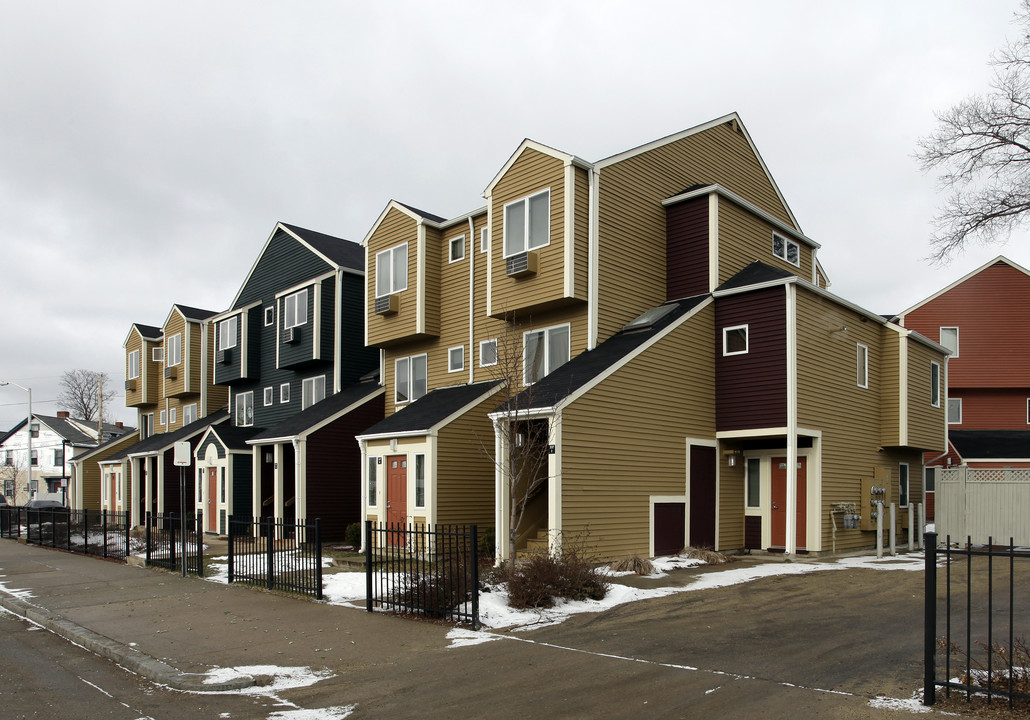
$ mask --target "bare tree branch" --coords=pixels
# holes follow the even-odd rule
[[[111,389],[108,375],[103,372],[79,369],[64,372],[60,382],[61,393],[58,398],[59,406],[69,411],[72,417],[88,421],[96,420],[101,397],[104,401],[104,415],[109,416],[110,400],[115,396]]]

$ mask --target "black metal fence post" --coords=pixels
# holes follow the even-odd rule
[[[145,563],[150,566],[151,560],[151,515],[148,510],[145,514]]]
[[[197,571],[198,577],[204,578],[204,564],[203,541],[203,510],[197,512],[196,529],[197,556]]]
[[[935,705],[935,696],[936,684],[935,674],[936,624],[937,597],[936,564],[937,534],[933,532],[925,532],[924,537],[924,581],[925,585],[924,596],[924,683],[923,704],[930,706]]]
[[[478,525],[471,525],[471,544],[472,566],[471,589],[472,597],[471,601],[472,607],[472,624],[473,630],[479,630],[479,568],[478,545]]]
[[[373,568],[372,559],[372,521],[366,519],[365,526],[365,543],[366,565],[366,609],[369,613],[373,611],[373,591],[372,572]]]
[[[232,585],[234,577],[234,546],[235,542],[234,529],[234,516],[230,516],[227,518],[228,528],[228,583]]]
[[[272,516],[268,516],[266,528],[266,565],[267,587],[271,591],[274,586],[274,535],[276,528],[275,520]]]
[[[323,599],[323,585],[322,562],[322,545],[320,523],[320,518],[316,518],[314,522],[315,542],[315,556],[314,560],[315,564],[316,589],[316,598],[319,600]]]

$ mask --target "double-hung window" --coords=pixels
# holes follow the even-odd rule
[[[236,413],[235,422],[236,426],[252,426],[254,418],[254,402],[253,391],[237,394],[235,403]]]
[[[185,406],[183,409],[183,424],[187,425],[197,420],[197,415],[198,405],[194,403]]]
[[[959,357],[959,327],[940,327],[939,332],[940,344],[946,348],[951,352],[951,357],[955,358]]]
[[[169,425],[175,425],[177,417],[177,408],[172,406],[169,410]]]
[[[543,329],[526,332],[524,336],[524,384],[528,385],[539,380],[568,361],[570,357],[570,326],[566,324]]]
[[[182,333],[177,333],[167,338],[166,345],[166,366],[175,366],[181,364],[182,360]]]
[[[800,266],[800,253],[799,244],[781,235],[774,233],[772,238],[773,250],[774,255],[796,266]]]
[[[936,362],[931,362],[930,373],[930,399],[932,407],[940,407],[941,387],[941,365]]]
[[[321,375],[314,377],[304,379],[302,385],[302,409],[305,409],[325,398],[325,376]]]
[[[448,349],[448,372],[459,372],[464,370],[464,346],[457,346]]]
[[[407,286],[407,244],[402,244],[376,254],[376,297],[382,297],[405,290]]]
[[[868,346],[861,344],[857,344],[857,385],[861,388],[868,388],[869,384],[868,351]]]
[[[218,341],[217,350],[223,350],[235,347],[237,343],[238,315],[219,321],[218,332]]]
[[[137,379],[140,375],[140,350],[133,350],[128,355],[128,372],[127,370],[128,379]]]
[[[548,245],[550,241],[550,191],[549,189],[504,205],[504,256],[506,257]]]
[[[308,290],[304,289],[285,297],[284,303],[284,328],[290,328],[306,324],[308,315]]]
[[[450,239],[449,241],[449,263],[457,262],[465,258],[465,236],[463,235]]]
[[[480,367],[484,367],[497,365],[498,360],[497,347],[497,339],[482,341],[479,346],[479,363]]]
[[[404,403],[416,400],[425,395],[427,391],[427,356],[423,354],[406,358],[400,358],[395,361],[395,403]]]

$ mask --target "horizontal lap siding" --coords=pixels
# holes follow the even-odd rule
[[[1030,387],[1022,388],[989,389],[973,388],[956,388],[952,386],[949,390],[949,398],[962,398],[962,423],[949,425],[949,429],[973,429],[977,430],[998,429],[1030,429],[1027,419],[1028,411],[1027,407],[1030,396]]]
[[[447,310],[445,305],[451,298],[445,296],[449,290],[442,285],[444,272],[443,267],[447,262],[448,255],[444,247],[444,234],[436,228],[426,227],[424,274],[425,290],[425,333],[437,336],[441,331],[441,323],[446,321]]]
[[[446,231],[437,245],[440,283],[439,300],[439,344],[444,351],[443,362],[437,366],[438,375],[430,380],[433,387],[467,382],[468,377],[470,304],[469,289],[470,282],[471,244],[467,222]],[[464,350],[463,371],[452,373],[448,372],[447,347],[463,346]],[[449,241],[459,236],[465,236],[466,252],[464,259],[453,263],[449,261]]]
[[[369,344],[378,345],[415,333],[417,313],[416,303],[417,293],[417,225],[414,219],[396,209],[391,209],[367,243],[366,263],[368,320],[368,332]],[[407,242],[408,264],[407,289],[399,293],[399,313],[391,316],[381,316],[374,313],[376,277],[376,255],[380,252]]]
[[[494,187],[490,200],[492,204],[494,261],[492,271],[492,311],[496,313],[512,311],[564,298],[564,166],[563,161],[528,148]],[[534,251],[538,254],[539,268],[536,275],[524,278],[509,278],[506,274],[505,260],[503,256],[504,204],[550,188],[550,244]]]
[[[709,200],[707,195],[666,208],[666,264],[667,268],[666,295],[667,299],[678,299],[709,292]]]
[[[603,340],[645,309],[665,300],[665,212],[660,202],[695,185],[720,184],[789,224],[789,217],[753,150],[742,134],[723,124],[639,154],[601,169],[599,186],[599,339]]]
[[[253,458],[252,454],[236,453],[231,455],[232,476],[231,493],[231,514],[246,517],[253,517]]]
[[[946,433],[946,372],[944,356],[915,340],[909,338],[908,343],[909,376],[908,389],[908,445],[926,450],[944,450]],[[941,367],[939,408],[931,405],[931,373],[930,366],[933,361],[939,363]]]
[[[684,495],[686,491],[686,437],[712,438],[714,422],[714,361],[710,348],[714,314],[709,306],[562,411],[561,499],[563,535],[570,538],[589,533],[585,540],[605,558],[649,553],[649,495]]]
[[[187,324],[182,316],[177,311],[172,313],[167,323],[163,329],[165,363],[159,363],[162,385],[161,404],[163,408],[163,398],[182,392],[185,385],[186,369],[188,365],[187,354],[189,350],[187,335],[188,331]],[[180,335],[181,349],[181,362],[174,367],[176,374],[176,380],[164,379],[164,372],[168,367],[167,362],[169,358],[168,347],[169,339],[176,334]]]
[[[497,367],[479,368],[479,342],[497,338],[500,346],[506,331],[507,323],[503,320],[487,316],[487,285],[488,257],[492,256],[494,263],[501,262],[501,245],[492,241],[488,253],[479,253],[479,241],[481,229],[487,227],[487,218],[485,214],[476,218],[475,224],[476,250],[473,260],[475,264],[474,323],[475,336],[470,355],[474,367],[475,381],[479,382],[496,378]]]
[[[379,351],[372,347],[366,347],[364,343],[365,316],[362,299],[363,291],[363,278],[344,272],[342,279],[342,316],[338,331],[334,334],[337,344],[335,351],[340,366],[341,388],[348,386],[370,371],[376,369],[379,363]]]
[[[881,359],[879,363],[879,369],[881,380],[880,400],[881,404],[881,445],[892,446],[900,444],[901,418],[901,381],[900,348],[903,341],[902,335],[885,327],[881,332]]]
[[[716,329],[709,341],[709,349],[716,357],[717,405],[717,428],[723,431],[785,426],[787,393],[786,376],[786,307],[783,287],[769,289],[721,298],[716,301]],[[748,325],[749,350],[746,354],[723,356],[723,329],[744,324]]]
[[[811,281],[813,256],[810,248],[806,245],[799,243],[800,266],[796,266],[774,255],[772,242],[774,226],[726,198],[720,197],[718,221],[719,231],[719,283],[725,282],[756,260],[799,276]]]
[[[442,429],[438,436],[435,486],[436,490],[437,524],[478,524],[481,528],[494,526],[495,468],[493,459],[494,437],[492,422],[486,417],[503,399],[500,394],[495,394]],[[413,472],[409,469],[409,483],[413,481]]]
[[[574,281],[573,296],[582,300],[588,300],[589,294],[589,180],[587,171],[577,167],[574,171],[575,194],[574,205]]]
[[[199,395],[202,385],[202,371],[205,361],[203,349],[211,350],[210,342],[206,348],[203,339],[204,331],[204,325],[208,326],[208,338],[213,338],[213,333],[209,323],[192,323],[188,324],[190,338],[189,355],[189,379],[188,390]],[[210,356],[206,359],[210,362]],[[186,350],[184,345],[184,355]]]

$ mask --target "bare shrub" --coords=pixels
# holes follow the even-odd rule
[[[603,599],[610,586],[603,577],[595,572],[594,565],[582,542],[562,542],[560,551],[552,555],[540,553],[506,561],[495,570],[494,581],[507,583],[510,607],[520,609],[553,607],[556,598],[572,600]]]

